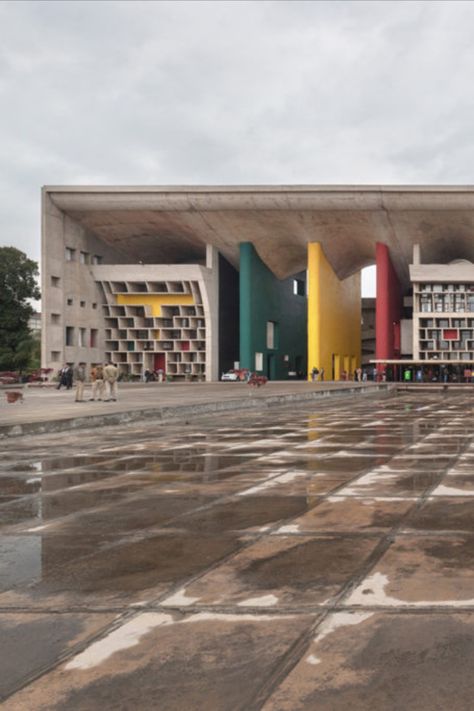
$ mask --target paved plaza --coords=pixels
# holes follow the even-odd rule
[[[0,438],[14,434],[58,431],[93,425],[115,424],[153,418],[166,420],[221,410],[250,409],[300,400],[345,394],[350,391],[368,394],[389,388],[391,384],[381,383],[333,382],[310,382],[299,380],[295,381],[270,381],[262,388],[249,386],[243,382],[188,383],[184,382],[162,383],[119,383],[118,401],[91,401],[91,384],[86,385],[83,402],[75,402],[75,389],[58,391],[52,383],[44,387],[12,386],[0,390]],[[8,405],[6,394],[12,390],[22,393],[23,401]]]
[[[154,421],[3,439],[0,466],[0,701],[4,711],[94,711],[98,709],[161,711],[398,711],[469,710],[473,708],[474,602],[474,447],[472,393],[412,393],[335,398],[262,410],[227,412],[167,423]]]

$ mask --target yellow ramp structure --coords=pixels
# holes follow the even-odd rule
[[[346,370],[348,377],[353,374],[354,368],[361,364],[361,310],[360,271],[341,281],[334,272],[319,243],[309,243],[308,248],[308,379],[311,379],[311,370],[315,367],[320,371],[324,369],[324,380],[341,379],[342,370]]]

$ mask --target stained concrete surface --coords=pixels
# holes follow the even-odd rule
[[[0,469],[0,703],[7,711],[120,709],[281,711],[437,709],[471,710],[474,691],[470,662],[474,649],[474,456],[473,406],[469,394],[389,395],[368,403],[359,397],[316,405],[300,404],[272,410],[199,417],[188,424],[153,422],[5,439]]]

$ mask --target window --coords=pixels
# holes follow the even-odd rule
[[[73,300],[72,298],[68,298],[67,300],[67,304],[68,306],[72,306],[73,304]]]
[[[97,347],[98,337],[98,330],[96,329],[91,329],[90,336],[90,347],[95,348],[93,347]]]
[[[65,259],[70,262],[75,261],[76,250],[68,247],[66,247],[65,250]]]
[[[92,258],[92,264],[96,265],[100,265],[102,262],[102,256],[98,255],[94,255]]]
[[[306,294],[306,288],[305,281],[301,279],[294,279],[293,282],[293,294],[296,295],[301,296],[305,296]]]
[[[54,324],[59,324],[60,322],[60,314],[52,313],[51,316],[51,323]]]
[[[92,309],[96,309],[97,307],[97,303],[93,302],[92,305]]]
[[[263,369],[263,354],[261,353],[256,352],[255,355],[255,370],[258,371],[262,371]]]
[[[269,349],[275,349],[275,323],[272,321],[268,321],[266,325],[266,347]]]
[[[60,277],[55,276],[51,276],[51,286],[55,287],[59,287],[60,285]]]
[[[74,344],[74,327],[66,326],[65,331],[65,342],[66,346],[73,346]]]
[[[80,263],[83,264],[88,264],[89,262],[89,254],[86,252],[81,251],[80,254]]]
[[[86,328],[79,328],[79,347],[85,347],[86,345]]]
[[[52,351],[51,354],[51,361],[56,362],[60,360],[60,352],[58,351]]]
[[[80,307],[84,308],[86,304],[86,302],[84,301],[80,301]]]

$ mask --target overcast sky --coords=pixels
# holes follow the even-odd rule
[[[40,253],[40,187],[44,184],[398,184],[425,183],[472,184],[474,160],[474,3],[465,2],[239,2],[0,2],[0,245],[13,244],[38,260]]]

